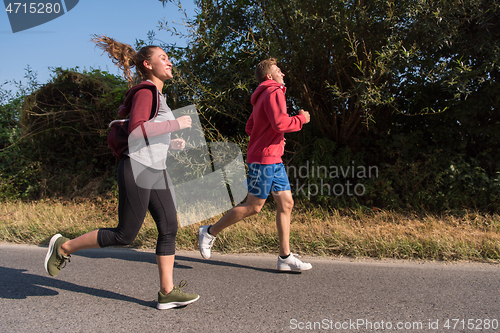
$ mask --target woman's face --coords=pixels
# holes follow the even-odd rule
[[[172,71],[172,64],[169,60],[167,54],[160,48],[155,48],[152,53],[152,55],[149,61],[147,60],[144,61],[144,67],[150,71],[150,75],[158,78],[163,81],[169,80],[173,78]]]

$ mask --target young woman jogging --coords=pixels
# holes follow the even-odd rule
[[[108,53],[125,72],[127,78],[132,78],[130,68],[135,66],[138,74],[145,80],[125,93],[125,100],[118,113],[123,117],[129,116],[129,146],[119,164],[117,173],[119,190],[118,223],[117,228],[103,228],[95,230],[71,240],[59,234],[54,235],[51,239],[45,261],[45,269],[49,275],[56,276],[69,260],[71,253],[84,249],[130,244],[136,237],[149,210],[157,226],[158,234],[156,249],[156,257],[159,271],[160,289],[158,293],[157,309],[167,309],[186,305],[198,300],[199,296],[195,294],[187,294],[179,289],[187,284],[183,282],[177,286],[173,284],[173,272],[175,253],[175,242],[178,225],[173,187],[166,169],[166,161],[168,148],[184,150],[185,141],[181,139],[170,139],[170,133],[191,127],[191,117],[183,116],[175,119],[162,92],[164,82],[172,78],[172,65],[163,49],[157,46],[146,46],[137,52],[129,45],[117,42],[110,38],[103,36],[94,38],[94,42]],[[135,136],[139,137],[144,134],[141,140],[148,143],[144,145],[131,145],[130,137]]]

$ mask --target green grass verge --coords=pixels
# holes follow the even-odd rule
[[[456,260],[467,260],[489,262],[500,262],[500,216],[483,214],[469,211],[436,215],[404,212],[346,210],[342,211],[296,205],[293,212],[290,238],[292,251],[305,255],[331,256],[340,257],[439,260],[451,261]],[[117,222],[117,209],[115,200],[106,200],[90,202],[51,201],[23,202],[0,202],[0,241],[16,243],[47,244],[53,234],[60,233],[67,237],[72,238],[92,230],[103,227],[114,227]],[[273,203],[268,203],[261,213],[238,223],[220,233],[213,250],[225,253],[277,253],[279,246],[275,223],[275,209]],[[198,250],[197,230],[200,225],[215,223],[219,217],[179,229],[177,239],[177,249],[188,250]],[[152,218],[148,215],[132,247],[151,249],[155,248],[157,231]]]

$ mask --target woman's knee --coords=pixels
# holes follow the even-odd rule
[[[169,233],[167,234],[162,234],[158,236],[156,250],[156,254],[159,255],[171,255],[175,254],[176,233]]]
[[[113,245],[125,246],[129,245],[135,240],[136,236],[137,235],[117,235],[116,240],[116,244]]]
[[[119,230],[115,228],[103,228],[98,230],[98,243],[100,247],[115,246],[123,246],[130,245],[135,239],[137,234],[125,234]]]

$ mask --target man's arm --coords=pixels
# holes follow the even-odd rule
[[[309,123],[310,121],[310,114],[309,112],[302,109],[299,111],[299,115],[300,114],[304,115],[306,120],[305,123]]]
[[[286,107],[286,103],[284,94],[279,90],[269,96],[269,100],[268,104],[265,108],[267,114],[270,122],[271,126],[275,131],[283,133],[294,132],[301,130],[303,124],[310,122],[310,117],[309,112],[302,110],[298,115],[290,117],[287,112]]]
[[[249,135],[250,135],[252,131],[254,124],[253,115],[253,111],[252,113],[248,120],[246,124],[245,130],[248,136]]]

